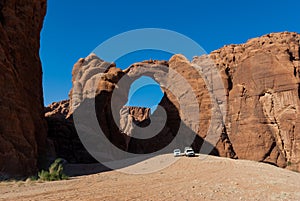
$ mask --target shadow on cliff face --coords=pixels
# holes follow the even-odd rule
[[[165,93],[160,103],[158,108],[162,108],[165,112],[165,122],[162,121],[162,116],[158,109],[147,119],[131,122],[134,124],[132,133],[124,133],[120,128],[119,123],[122,117],[120,113],[113,115],[111,103],[112,99],[112,92],[102,90],[96,97],[91,99],[87,98],[83,100],[71,116],[66,119],[65,115],[53,117],[47,117],[49,128],[49,133],[48,138],[52,141],[55,148],[56,156],[66,159],[70,164],[65,165],[66,173],[73,176],[95,173],[112,170],[104,164],[108,162],[121,161],[112,169],[119,169],[130,166],[159,155],[172,153],[174,149],[180,148],[183,151],[185,147],[190,146],[198,153],[203,145],[206,147],[204,155],[208,153],[219,156],[217,149],[198,135],[181,120],[179,111],[172,101],[168,98],[169,93]],[[150,133],[151,137],[138,138],[138,136],[149,136],[149,133],[144,133],[143,128],[147,128],[151,125],[162,124],[162,129],[155,133]],[[127,96],[119,96],[113,108],[119,112],[124,106],[127,101]]]
[[[149,62],[140,63],[133,65],[126,70],[122,71],[112,66],[102,75],[98,84],[92,82],[73,85],[83,86],[88,88],[82,91],[80,86],[77,91],[73,89],[71,95],[70,115],[67,120],[71,122],[73,127],[69,129],[70,131],[66,136],[72,135],[72,142],[65,141],[63,145],[56,143],[59,139],[60,134],[55,137],[58,139],[52,138],[56,151],[57,157],[62,157],[72,163],[93,163],[97,161],[110,168],[115,169],[119,169],[130,166],[151,158],[164,154],[172,153],[174,149],[180,149],[183,151],[185,147],[190,146],[199,153],[201,149],[204,154],[220,155],[215,146],[206,141],[198,134],[200,129],[205,133],[208,126],[202,123],[199,129],[199,122],[192,118],[186,118],[192,113],[198,117],[199,113],[192,109],[200,107],[198,104],[193,105],[189,99],[179,103],[176,97],[186,96],[186,89],[174,89],[181,92],[177,96],[171,92],[167,86],[172,82],[166,82],[171,78],[176,80],[173,74],[169,72],[168,63],[160,61],[147,61]],[[128,101],[128,95],[131,84],[142,76],[148,76],[160,84],[164,95],[156,110],[148,119],[144,119],[137,121],[130,117],[124,121],[124,106]],[[95,171],[107,170],[100,165]],[[192,107],[185,107],[186,104],[194,106]],[[63,146],[65,151],[59,150]],[[76,147],[71,145],[76,143]],[[129,112],[126,116],[130,116]],[[66,153],[70,153],[70,157]],[[120,126],[122,121],[123,126]]]
[[[179,112],[175,106],[168,98],[165,94],[160,104],[165,110],[167,114],[167,119],[163,128],[159,133],[152,137],[147,139],[139,139],[132,136],[130,137],[121,131],[120,130],[115,120],[120,120],[121,117],[113,117],[110,104],[111,94],[105,91],[101,91],[101,93],[96,96],[96,99],[85,99],[73,114],[75,125],[81,141],[88,150],[89,153],[100,162],[107,162],[122,161],[115,166],[119,169],[133,165],[147,159],[163,154],[172,153],[174,149],[178,148],[182,150],[187,146],[192,146],[196,153],[199,153],[201,146],[204,144],[205,140],[199,136],[191,129],[182,122],[179,115]],[[100,164],[90,166],[84,166],[82,174],[87,174],[111,170]],[[207,150],[211,150],[211,154],[219,156],[219,154],[216,148],[212,145],[206,142],[205,145]],[[79,167],[75,165],[69,165],[69,169],[73,167],[74,170]],[[157,111],[156,111],[149,117],[151,118],[156,115]],[[80,170],[75,173],[71,173],[76,175],[80,174]],[[81,153],[86,152],[85,156],[87,152],[84,148]],[[187,140],[192,138],[192,141]],[[124,107],[122,105],[118,107]],[[95,162],[93,160],[89,162]],[[125,160],[127,162],[121,162]],[[96,113],[92,111],[93,109]],[[151,123],[156,123],[152,121]],[[91,167],[91,169],[86,168]]]
[[[178,111],[174,104],[170,101],[166,95],[162,99],[160,104],[165,110],[167,114],[167,119],[161,131],[152,137],[147,139],[140,139],[133,136],[130,137],[119,129],[112,116],[110,104],[110,93],[103,91],[94,99],[85,99],[76,110],[73,115],[66,119],[64,114],[46,117],[49,128],[49,133],[48,138],[56,152],[54,158],[58,157],[66,159],[69,163],[65,164],[64,168],[66,173],[71,176],[85,175],[112,170],[97,161],[110,161],[128,159],[125,163],[121,162],[117,167],[120,168],[130,166],[161,154],[165,154],[172,153],[175,148],[179,148],[182,150],[187,146],[192,146],[197,154],[205,141],[195,133],[181,121]],[[156,110],[149,118],[138,122],[134,122],[136,126],[145,127],[149,126],[152,118],[152,124],[155,117],[160,114]],[[209,143],[205,143],[211,151],[211,154],[219,156],[219,154],[215,147]],[[84,144],[90,148],[88,152]],[[99,129],[101,129],[103,135],[101,136]],[[116,148],[120,154],[114,152]],[[76,118],[79,113],[81,118]],[[96,161],[93,156],[98,156]],[[189,142],[187,139],[193,139]],[[75,129],[74,120],[76,125]]]
[[[131,136],[128,148],[128,152],[132,153],[141,154],[146,154],[155,152],[160,150],[166,147],[171,144],[171,146],[167,148],[167,153],[171,153],[175,149],[180,148],[178,149],[184,150],[184,148],[191,145],[195,152],[199,153],[202,146],[205,140],[198,135],[181,120],[178,109],[176,107],[168,98],[165,93],[159,105],[163,107],[167,114],[166,122],[162,129],[159,133],[152,137],[147,139],[141,139]],[[207,149],[211,149],[210,155],[211,154],[218,156],[219,154],[217,150],[214,146],[209,143],[205,143],[207,144]],[[157,110],[150,116],[150,120],[155,119],[154,116],[159,116],[159,112]],[[187,139],[193,139],[191,142]],[[151,123],[156,123],[152,121]],[[175,143],[173,142],[175,139]]]

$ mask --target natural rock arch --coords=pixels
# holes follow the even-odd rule
[[[90,62],[97,55],[91,55],[85,59],[81,59],[74,67],[73,74],[73,90],[78,86],[77,94],[70,93],[71,105],[69,116],[73,113],[74,109],[90,96],[96,92],[101,111],[99,117],[108,136],[114,144],[124,150],[143,152],[148,149],[146,145],[138,146],[133,137],[127,144],[123,138],[127,136],[120,133],[116,125],[111,122],[110,98],[113,90],[118,87],[118,82],[122,77],[135,72],[139,68],[146,65],[153,66],[158,64],[166,65],[168,69],[174,69],[186,79],[196,96],[199,104],[200,118],[199,129],[196,133],[200,141],[193,144],[194,148],[202,145],[203,139],[207,139],[207,131],[211,132],[222,130],[221,134],[214,145],[218,155],[222,156],[260,161],[295,170],[299,170],[300,165],[299,146],[300,139],[299,134],[299,74],[300,36],[296,33],[283,32],[270,34],[250,40],[246,44],[236,45],[228,45],[207,55],[195,57],[191,63],[181,55],[174,55],[168,62],[150,61],[137,63],[124,70],[116,68],[114,64],[106,63],[104,61],[96,62],[98,67],[102,65],[106,66],[100,74],[92,75],[87,83],[83,84],[74,80],[76,74],[83,75]],[[169,118],[166,123],[171,131],[166,133],[176,134],[176,121],[185,119],[178,104],[176,96],[161,85],[164,95],[160,105],[168,109]],[[224,89],[215,88],[207,76],[212,66],[216,67],[221,79]],[[194,67],[199,64],[203,65],[203,78]],[[221,100],[218,96],[218,91],[225,89],[225,98]],[[211,117],[220,111],[219,110],[225,108],[225,115]],[[95,89],[90,90],[97,79],[98,84]],[[125,94],[120,100],[126,103],[127,99]],[[159,146],[160,141],[156,144],[153,140],[152,147]],[[210,96],[211,92],[216,93],[215,97]],[[260,82],[264,76],[265,84]],[[263,86],[267,83],[273,86]],[[130,84],[124,88],[129,89]],[[179,89],[184,91],[184,86]],[[124,94],[129,93],[125,89]],[[212,125],[212,129],[207,125]],[[120,104],[119,109],[123,106]]]

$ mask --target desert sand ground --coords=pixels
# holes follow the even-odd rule
[[[181,157],[176,162],[164,169],[148,174],[128,174],[118,171],[108,171],[86,176],[71,177],[70,180],[49,182],[39,182],[35,181],[19,182],[4,182],[0,183],[0,200],[32,200],[30,201],[51,200],[102,200],[179,200],[300,200],[300,173],[290,171],[272,166],[267,164],[250,161],[236,160],[209,156],[204,158],[200,157],[191,158]],[[171,155],[162,155],[159,160],[167,160],[174,157]],[[141,163],[148,164],[149,168],[155,166],[150,159]],[[139,164],[129,167],[133,169],[138,168]]]

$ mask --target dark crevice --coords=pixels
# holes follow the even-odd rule
[[[291,138],[291,147],[294,148],[295,146],[295,125],[293,125],[291,135],[292,135]],[[293,156],[292,155],[291,151],[289,154],[289,157]]]
[[[228,66],[225,70],[226,75],[227,75],[228,89],[230,92],[232,90],[233,86],[232,79],[230,73],[230,69]]]
[[[4,24],[4,17],[2,12],[3,6],[3,2],[0,2],[0,22],[3,26]]]
[[[277,167],[279,166],[275,163],[268,161],[261,161],[264,163],[272,165]]]
[[[267,153],[266,153],[261,161],[262,162],[267,162],[265,160],[269,157],[276,146],[276,144],[275,140],[274,140],[270,148]]]
[[[0,22],[2,25],[4,25],[4,17],[0,9]],[[0,8],[1,9],[1,8]]]
[[[290,61],[292,61],[296,60],[293,54],[291,54],[293,53],[289,51],[289,48],[287,51],[288,55],[289,53]]]
[[[300,60],[300,57],[299,59],[300,55],[300,47],[298,50],[298,60]],[[297,42],[300,44],[300,41]]]
[[[223,126],[222,132],[220,138],[221,136],[221,142],[222,140],[223,144],[227,144],[227,149],[226,151],[228,155],[226,156],[228,157],[237,159],[237,157],[236,152],[235,152],[231,142],[228,135],[226,130],[226,126]]]
[[[294,67],[294,73],[293,73],[296,78],[297,76],[297,69],[298,68]]]
[[[300,83],[298,83],[298,97],[300,100]]]

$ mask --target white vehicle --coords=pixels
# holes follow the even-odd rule
[[[180,149],[176,149],[173,151],[174,157],[180,156],[181,154],[181,153]]]
[[[185,156],[192,157],[190,156],[195,156],[194,150],[190,147],[185,147],[184,152]]]

